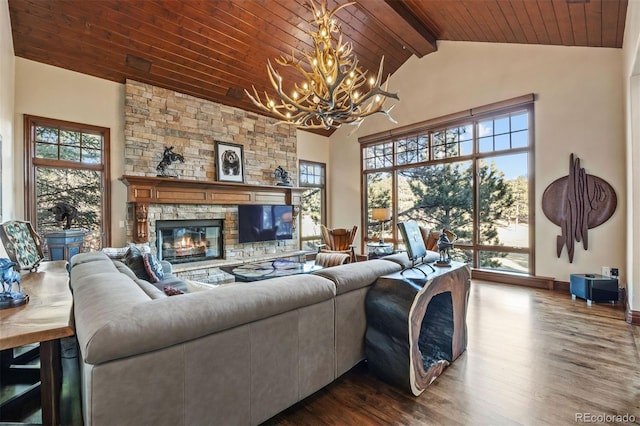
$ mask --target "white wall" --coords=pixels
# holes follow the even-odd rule
[[[640,2],[628,2],[623,47],[623,76],[625,100],[626,136],[627,208],[627,253],[626,262],[628,273],[627,285],[629,308],[633,311],[640,311],[640,266],[634,266],[634,260],[640,256],[640,217],[632,212],[640,212],[640,71]]]
[[[2,144],[1,149],[1,172],[0,181],[1,187],[0,222],[15,217],[14,205],[16,204],[14,197],[13,163],[14,163],[12,155],[13,137],[14,93],[15,74],[14,69],[15,60],[11,30],[8,4],[8,0],[0,0],[0,140]]]
[[[304,131],[297,129],[297,153],[298,161],[303,160],[325,163],[327,172],[329,171],[330,165],[330,142],[327,137]],[[325,183],[326,193],[330,194],[332,187],[330,174],[327,174]],[[327,195],[327,222],[326,224],[331,228],[330,205],[329,195]],[[293,184],[298,185],[299,181],[296,180]]]
[[[21,58],[15,58],[15,94],[14,137],[15,145],[14,154],[15,158],[23,158],[23,115],[27,114],[110,128],[111,146],[112,246],[123,246],[126,241],[125,228],[119,228],[120,221],[125,221],[126,209],[126,187],[117,179],[123,175],[124,147],[124,85],[28,60]],[[16,189],[16,213],[18,217],[24,217],[24,192],[23,165],[20,161],[16,166],[14,177],[21,187]]]
[[[614,49],[442,41],[438,43],[438,51],[419,59],[413,56],[392,76],[389,89],[399,92],[400,99],[391,114],[399,122],[396,126],[381,116],[369,117],[354,135],[350,136],[351,128],[341,128],[331,136],[331,174],[334,181],[341,183],[331,191],[333,223],[360,223],[360,174],[358,137],[367,135],[530,93],[536,94],[535,111],[535,138],[536,274],[568,282],[570,273],[599,272],[602,265],[617,266],[621,269],[621,282],[625,280],[626,193],[624,131],[623,86],[620,78],[622,71],[622,50]],[[618,207],[612,218],[604,224],[589,231],[589,251],[584,251],[581,244],[576,247],[573,263],[569,263],[565,249],[560,259],[556,255],[556,235],[560,234],[560,228],[549,221],[540,210],[542,192],[553,180],[568,175],[570,153],[575,153],[588,173],[602,178],[612,185],[618,195]]]

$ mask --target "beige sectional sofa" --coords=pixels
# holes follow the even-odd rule
[[[76,333],[80,349],[84,425],[234,425],[259,424],[330,383],[364,358],[364,337],[366,329],[365,295],[377,277],[399,271],[407,259],[403,253],[386,259],[354,263],[321,270],[311,275],[297,275],[254,282],[221,286],[213,289],[168,297],[148,282],[138,279],[124,264],[112,260],[102,253],[82,253],[71,258],[71,285],[74,297]]]

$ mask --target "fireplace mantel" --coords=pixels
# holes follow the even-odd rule
[[[216,205],[261,204],[294,205],[294,214],[297,214],[298,209],[304,189],[296,187],[201,181],[197,180],[143,176],[124,175],[119,179],[128,187],[127,200],[134,208],[135,213],[134,218],[135,225],[133,238],[136,243],[147,242],[149,238],[147,218],[149,204],[193,204]]]

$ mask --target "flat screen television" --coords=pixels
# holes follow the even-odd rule
[[[289,205],[238,205],[238,215],[239,243],[249,243],[266,241],[287,240],[292,239],[292,231],[293,207]]]

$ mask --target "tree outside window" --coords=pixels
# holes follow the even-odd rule
[[[51,231],[60,230],[63,224],[56,221],[54,215],[49,209],[58,203],[65,202],[76,208],[79,213],[72,227],[87,230],[84,240],[83,251],[99,250],[110,240],[108,207],[109,203],[109,170],[108,165],[109,129],[39,117],[25,116],[26,127],[29,131],[25,138],[26,151],[30,160],[26,172],[27,192],[25,199],[27,220],[31,221],[42,236]]]
[[[529,206],[529,171],[533,153],[530,129],[533,111],[532,104],[450,122],[446,126],[412,129],[412,134],[398,135],[363,144],[364,202],[363,222],[366,226],[366,240],[376,240],[379,227],[370,218],[372,209],[378,207],[392,207],[394,224],[385,236],[387,242],[394,241],[401,247],[395,227],[399,222],[414,220],[430,230],[448,229],[458,235],[452,257],[476,267],[512,272],[533,273],[531,256],[533,252],[530,239]]]
[[[316,251],[318,246],[321,242],[321,237],[320,224],[326,224],[325,215],[325,174],[326,166],[322,163],[300,160],[299,164],[300,176],[300,187],[307,188],[302,195],[302,202],[300,216],[300,245],[302,250]]]

